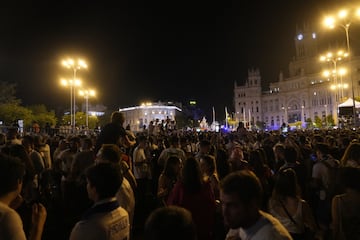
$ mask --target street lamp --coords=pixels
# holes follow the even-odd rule
[[[69,87],[70,91],[70,117],[71,127],[75,126],[75,122],[73,118],[73,114],[75,114],[73,110],[73,97],[75,98],[74,94],[73,93],[75,89],[75,87],[80,86],[81,86],[81,81],[78,79],[72,80],[74,79],[67,80],[69,79],[61,79],[60,81],[61,85],[65,87]]]
[[[338,111],[338,107],[339,89],[341,89],[336,87],[334,88],[333,86],[338,84],[337,81],[337,62],[340,61],[349,56],[349,54],[348,53],[343,51],[344,50],[338,50],[336,54],[329,52],[324,55],[320,55],[320,61],[323,62],[331,62],[333,65],[333,70],[331,71],[324,71],[323,74],[326,77],[332,76],[333,78],[333,83],[331,89],[334,90],[338,89],[338,93],[335,92],[335,96],[333,106],[333,111],[334,121],[336,125],[338,121],[338,117],[337,113]]]
[[[81,90],[80,89],[79,94],[85,98],[86,102],[86,129],[88,129],[88,118],[89,114],[88,103],[89,97],[91,97],[95,96],[95,91],[93,90]]]
[[[71,59],[64,60],[62,61],[62,65],[67,68],[72,69],[73,73],[73,79],[74,83],[77,81],[76,78],[77,71],[84,68],[86,69],[87,67],[87,65],[84,60],[79,59],[76,61],[70,58]],[[75,89],[77,85],[76,84],[72,84],[70,85],[71,97],[71,107],[73,108],[71,111],[72,120],[71,121],[72,129],[75,130],[76,126],[76,91]]]
[[[332,29],[336,27],[334,26],[338,26],[344,29],[346,35],[346,39],[347,51],[349,54],[349,67],[350,71],[349,76],[351,84],[352,93],[353,107],[353,119],[355,126],[357,125],[356,116],[355,96],[354,89],[354,85],[352,76],[351,59],[350,43],[349,34],[349,29],[351,25],[354,18],[359,18],[360,16],[360,8],[356,8],[358,9],[351,9],[351,11],[344,9],[340,10],[338,13],[336,17],[332,16],[329,16],[324,19],[324,25],[329,28]]]

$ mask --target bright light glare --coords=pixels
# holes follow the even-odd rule
[[[74,69],[88,68],[88,67],[85,61],[81,59],[78,60],[76,64],[74,60],[69,58],[70,59],[64,60],[62,61],[62,65],[68,68],[76,68]]]
[[[336,89],[336,85],[331,85],[331,88],[330,86],[331,90],[335,90]]]
[[[87,68],[87,65],[84,60],[79,59],[78,62],[79,66],[84,67],[82,68]]]
[[[337,56],[343,56],[344,55],[344,51],[343,50],[339,50],[337,54],[339,55]]]
[[[347,72],[348,71],[344,68],[340,68],[339,70],[339,74],[342,76],[346,74]]]
[[[66,86],[68,85],[68,81],[65,79],[61,79],[60,81],[61,85]]]
[[[347,17],[348,15],[348,11],[346,10],[341,10],[340,12],[339,10],[338,17],[341,19],[343,19]]]
[[[81,86],[81,80],[77,79],[74,81],[74,85],[77,86]]]
[[[329,77],[330,76],[330,72],[326,70],[326,71],[323,72],[323,76],[325,77]]]
[[[357,17],[360,17],[360,9],[359,7],[356,11],[356,13],[355,13]]]
[[[334,28],[335,22],[335,18],[333,17],[326,17],[324,20],[324,24],[325,26],[330,28]]]
[[[347,84],[343,84],[343,88],[345,88],[345,89],[349,87],[349,85]]]

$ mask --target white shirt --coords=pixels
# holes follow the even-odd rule
[[[86,219],[77,222],[72,230],[69,240],[101,240],[128,240],[130,235],[130,230],[129,217],[127,211],[121,207],[119,207],[109,212],[97,213]],[[116,200],[115,198],[112,198],[111,201]],[[101,203],[99,201],[95,206]]]
[[[147,160],[146,157],[144,149],[139,147],[137,147],[135,148],[133,154],[133,159],[134,167],[133,169],[135,178],[138,179],[146,178],[148,177],[146,173],[147,172],[146,169],[144,168],[148,168],[147,170],[149,171],[150,170],[149,167],[151,167],[146,163],[140,164],[138,164]]]
[[[225,239],[226,240],[238,239],[245,240],[292,240],[291,236],[288,232],[278,220],[269,214],[261,211],[259,211],[261,215],[259,219],[254,225],[247,229],[240,228],[234,229],[230,229]]]

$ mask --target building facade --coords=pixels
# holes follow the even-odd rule
[[[298,30],[294,39],[295,43],[296,55],[289,64],[289,76],[285,78],[283,73],[280,73],[277,81],[271,82],[268,90],[264,92],[261,86],[261,75],[259,69],[252,69],[248,70],[248,76],[244,85],[238,85],[235,81],[234,90],[234,99],[236,120],[244,122],[251,126],[265,127],[268,129],[278,129],[284,124],[296,124],[305,127],[306,121],[310,119],[313,123],[317,117],[324,120],[325,125],[331,118],[336,126],[345,122],[349,122],[353,115],[351,114],[347,116],[339,115],[338,109],[338,105],[353,97],[357,98],[360,94],[359,78],[360,60],[358,56],[352,56],[351,59],[347,58],[341,59],[337,57],[328,59],[324,62],[320,62],[320,54],[318,51],[318,41],[316,33],[310,31],[305,25],[304,30]],[[358,118],[358,112],[354,115]]]
[[[167,103],[157,102],[155,103],[144,103],[139,106],[130,107],[124,108],[120,108],[119,111],[124,113],[125,117],[124,126],[130,126],[131,131],[137,132],[142,131],[145,127],[147,128],[151,122],[155,123],[165,121],[175,121],[176,111],[183,111],[172,103]]]

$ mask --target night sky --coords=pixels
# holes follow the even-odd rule
[[[17,96],[23,100],[23,105],[44,104],[50,109],[61,109],[69,106],[69,91],[59,85],[60,77],[71,78],[72,72],[60,65],[62,58],[79,56],[86,60],[89,66],[89,70],[80,70],[77,75],[84,83],[86,87],[97,89],[97,99],[91,99],[90,103],[102,103],[110,109],[136,105],[143,101],[173,101],[187,102],[194,99],[205,112],[210,113],[213,105],[221,118],[226,105],[231,112],[233,108],[233,91],[234,81],[241,83],[246,79],[248,68],[259,68],[265,85],[276,80],[280,70],[287,72],[289,60],[294,56],[294,36],[297,25],[302,26],[304,22],[319,23],[325,2],[327,8],[336,1],[324,0],[312,1],[308,0],[278,1],[243,0],[223,1],[119,1],[118,5],[104,3],[94,4],[87,1],[60,1],[51,5],[22,5],[0,8],[0,80],[17,83]]]

